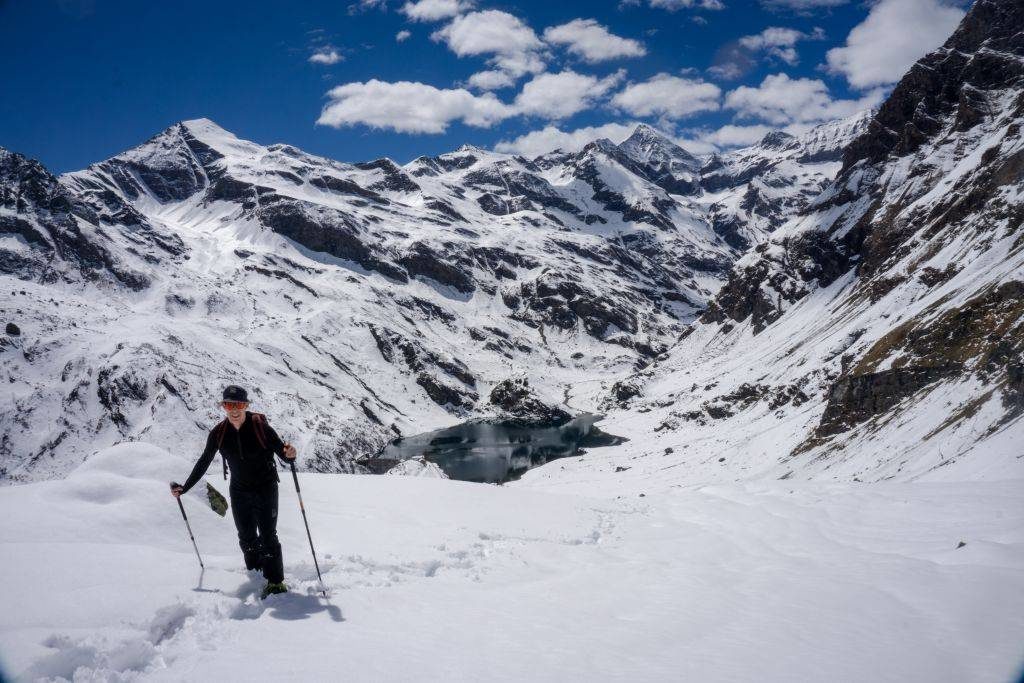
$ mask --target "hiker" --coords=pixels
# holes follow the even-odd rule
[[[230,469],[231,477],[229,489],[232,512],[247,570],[261,570],[267,582],[262,595],[286,592],[287,588],[283,581],[283,558],[276,530],[278,507],[278,477],[273,457],[275,453],[287,462],[296,459],[296,449],[281,440],[262,414],[249,412],[247,392],[241,387],[232,385],[224,388],[222,404],[227,418],[210,430],[204,450],[184,485],[172,485],[172,495],[176,498],[185,493],[204,476],[218,450],[222,454],[226,470]]]

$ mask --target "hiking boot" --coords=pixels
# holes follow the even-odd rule
[[[261,599],[265,599],[272,594],[279,594],[288,592],[288,588],[284,582],[278,582],[276,583],[268,582],[263,589],[261,593]]]

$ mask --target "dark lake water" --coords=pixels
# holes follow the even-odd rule
[[[441,467],[450,478],[458,480],[493,483],[499,483],[516,479],[529,469],[561,457],[579,454],[583,448],[612,445],[624,442],[624,438],[605,433],[595,425],[603,416],[583,414],[558,427],[528,427],[509,422],[482,422],[474,421],[393,441],[377,457],[385,461],[405,460],[420,455]]]

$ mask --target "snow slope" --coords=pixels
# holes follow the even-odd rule
[[[585,494],[536,488],[530,472],[522,482],[502,487],[427,478],[301,474],[303,492],[330,599],[320,598],[293,489],[283,482],[280,530],[292,593],[261,602],[253,596],[260,584],[242,570],[231,523],[204,507],[191,492],[184,500],[208,569],[202,575],[166,481],[181,475],[189,463],[148,444],[125,443],[96,454],[64,480],[0,488],[0,598],[0,655],[5,671],[23,681],[51,677],[79,680],[319,680],[745,681],[750,680],[1005,681],[1019,669],[1024,628],[1024,516],[1019,481],[991,482],[851,484],[771,482],[702,486],[664,475],[643,493],[610,477],[588,484]]]

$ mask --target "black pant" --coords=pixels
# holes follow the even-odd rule
[[[278,504],[278,487],[276,482],[272,482],[262,487],[251,491],[230,490],[231,506],[241,548],[247,569],[261,569],[268,582],[283,582],[283,562],[281,548],[276,531]]]

